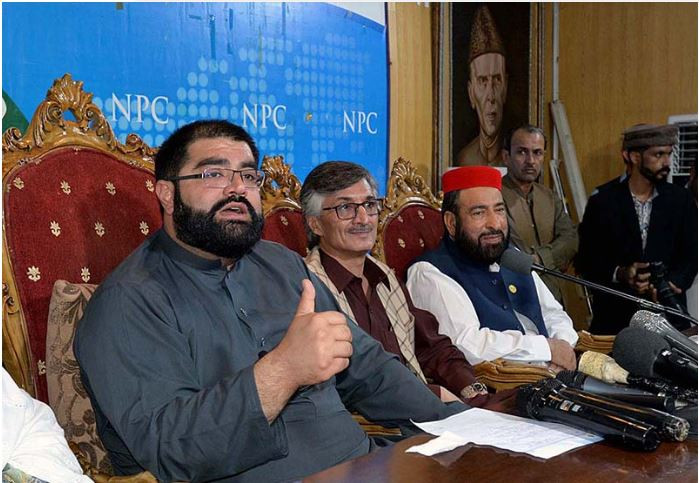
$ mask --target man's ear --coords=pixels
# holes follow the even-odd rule
[[[467,83],[467,90],[470,103],[472,109],[476,110],[475,97],[475,96],[473,92],[473,85],[470,79],[469,79]]]
[[[443,220],[448,233],[452,238],[456,238],[456,215],[450,211],[446,211],[443,216]]]
[[[509,153],[506,148],[501,148],[503,162],[508,169],[508,173],[511,168],[510,163],[510,158]]]
[[[642,155],[640,152],[636,151],[628,151],[628,162],[637,166],[641,164]]]
[[[320,237],[324,236],[323,235],[323,229],[318,216],[307,215],[306,220],[309,227],[314,234]]]
[[[172,215],[174,208],[174,189],[175,191],[174,183],[170,181],[158,180],[156,183],[155,189],[156,195],[163,209],[164,213],[168,215]]]

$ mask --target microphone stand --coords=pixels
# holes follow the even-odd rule
[[[695,325],[699,324],[696,319],[676,309],[652,302],[642,298],[634,296],[618,290],[612,289],[608,287],[560,272],[549,269],[536,263],[532,263],[531,268],[545,274],[585,286],[589,288],[624,298],[633,302],[640,304],[642,308],[667,313],[684,319]]]

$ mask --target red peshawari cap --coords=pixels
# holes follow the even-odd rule
[[[484,166],[465,166],[451,169],[445,172],[442,177],[442,189],[445,194],[454,191],[477,187],[492,187],[501,190],[502,180],[502,176],[499,170],[492,167]]]

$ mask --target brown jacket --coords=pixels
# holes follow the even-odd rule
[[[528,254],[537,254],[545,267],[561,271],[565,271],[578,250],[578,236],[576,228],[568,215],[564,211],[562,201],[551,189],[539,183],[533,183],[532,189],[528,195],[523,194],[508,174],[503,178],[502,193],[507,208],[511,243]],[[541,278],[559,302],[563,301],[557,278],[545,275]]]

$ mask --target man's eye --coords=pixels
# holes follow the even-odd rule
[[[215,178],[224,176],[223,172],[222,172],[218,170],[208,170],[203,173],[203,177],[206,178]]]
[[[255,181],[257,178],[256,173],[254,172],[241,172],[241,177],[246,181]]]
[[[337,207],[340,211],[347,211],[351,209],[352,207],[352,205],[348,204],[342,204]]]
[[[475,210],[471,212],[471,215],[476,217],[481,216],[485,213],[485,210]]]
[[[371,210],[376,208],[378,204],[379,203],[375,200],[371,200],[364,202],[363,205],[365,208],[366,209]]]

